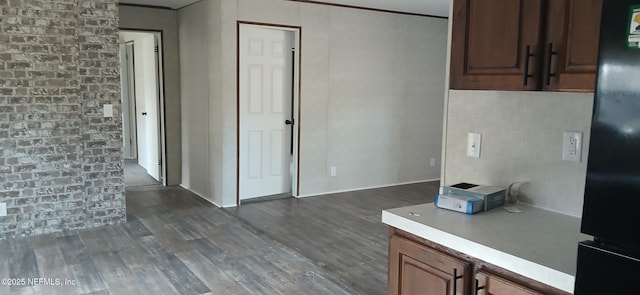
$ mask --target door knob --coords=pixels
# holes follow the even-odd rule
[[[288,125],[293,125],[293,120],[285,120],[285,124]]]

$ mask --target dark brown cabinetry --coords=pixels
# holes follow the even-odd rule
[[[546,33],[545,55],[546,61],[544,67],[543,84],[544,90],[586,91],[593,91],[595,86],[595,75],[597,67],[602,0],[549,0],[548,5],[548,17]]]
[[[471,264],[462,260],[455,258],[399,236],[390,236],[389,247],[389,270],[388,295],[405,295],[422,294],[463,295],[468,294],[468,288],[471,275]]]
[[[477,284],[476,286],[477,290],[476,294],[481,295],[542,295],[542,293],[535,291],[524,286],[498,276],[487,273],[480,271],[476,276]]]
[[[578,91],[593,91],[595,84],[601,6],[603,0],[454,0],[451,58],[451,89],[533,90]]]
[[[428,240],[426,240],[396,228],[390,227],[389,240],[388,295],[413,295],[417,294],[442,295],[567,295],[569,294],[552,287],[495,266],[471,256],[466,255]]]

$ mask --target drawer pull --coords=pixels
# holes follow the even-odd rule
[[[478,295],[479,290],[481,290],[485,288],[485,286],[479,286],[479,282],[477,278],[475,281],[475,295]]]
[[[523,80],[523,84],[524,86],[528,86],[528,79],[535,76],[529,74],[530,62],[530,58],[535,56],[535,54],[531,52],[531,47],[532,46],[528,45],[526,47],[525,64]]]
[[[557,55],[557,51],[554,51],[553,48],[553,43],[549,43],[548,48],[548,52],[549,52],[548,56],[547,65],[547,80],[546,82],[547,86],[550,86],[552,77],[554,77],[557,75],[554,73],[552,73],[552,68],[551,70],[553,56],[556,55]]]
[[[457,280],[463,278],[463,275],[458,276],[457,270],[458,269],[454,268],[453,273],[453,277],[454,281],[453,284],[453,294],[456,295],[457,295]]]

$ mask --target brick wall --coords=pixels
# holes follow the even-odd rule
[[[0,218],[0,238],[32,235],[125,222],[124,184],[123,180],[118,45],[118,12],[115,0],[0,0],[0,202],[7,202],[8,216]],[[103,104],[113,104],[115,116],[111,118],[102,118]]]

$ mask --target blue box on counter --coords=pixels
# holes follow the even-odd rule
[[[442,208],[464,213],[469,214],[473,214],[480,211],[484,209],[484,203],[483,199],[473,197],[469,196],[464,196],[452,194],[437,194],[435,201],[435,207]]]
[[[441,186],[439,192],[441,194],[453,194],[463,196],[475,197],[484,200],[484,211],[486,211],[504,205],[505,201],[505,189],[500,187],[493,186],[479,185],[467,183],[460,183],[448,186]]]

